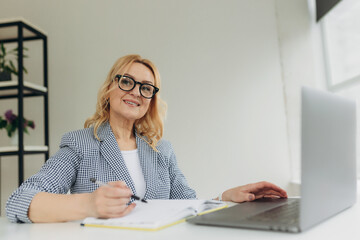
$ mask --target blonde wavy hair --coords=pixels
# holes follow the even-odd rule
[[[101,124],[109,121],[110,115],[110,110],[109,93],[118,86],[111,87],[114,77],[118,73],[124,74],[133,63],[140,63],[147,67],[152,71],[155,80],[154,85],[160,89],[160,75],[155,65],[149,60],[143,59],[138,55],[128,55],[118,59],[110,70],[105,81],[99,90],[98,95],[95,113],[85,121],[84,126],[85,128],[94,127],[94,135],[96,139],[100,140],[97,134],[97,131]],[[160,97],[158,92],[151,100],[148,110],[143,117],[135,121],[134,126],[137,132],[155,151],[157,151],[156,146],[158,142],[163,136],[163,122],[166,111],[166,104]]]

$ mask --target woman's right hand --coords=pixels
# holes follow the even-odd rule
[[[96,190],[90,194],[89,216],[93,217],[102,218],[111,218],[122,217],[128,214],[133,210],[136,205],[135,203],[128,205],[132,192],[127,186],[125,182],[121,181],[117,181],[113,182],[108,182],[108,184],[100,187]]]

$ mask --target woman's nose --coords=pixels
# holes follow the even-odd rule
[[[130,94],[137,97],[140,96],[140,84],[138,83],[137,82],[135,86],[130,92]]]

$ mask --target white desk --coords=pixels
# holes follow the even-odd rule
[[[7,240],[29,239],[40,240],[69,240],[73,239],[80,240],[84,239],[89,240],[122,239],[133,240],[162,240],[160,239],[173,240],[212,239],[216,240],[233,239],[244,239],[248,240],[255,239],[274,239],[278,240],[285,239],[307,239],[312,240],[321,239],[338,239],[345,240],[360,239],[360,205],[359,203],[349,209],[303,233],[298,234],[264,231],[241,229],[200,226],[192,225],[188,223],[183,223],[155,232],[148,232],[129,230],[107,229],[103,228],[81,227],[79,222],[44,224],[15,224],[9,223],[5,217],[0,217],[0,240]]]

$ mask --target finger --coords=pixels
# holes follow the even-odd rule
[[[274,195],[258,195],[254,198],[258,199],[267,198],[276,199],[280,199],[281,197]]]
[[[109,187],[108,187],[107,188],[103,190],[104,196],[108,198],[130,198],[131,194],[132,196],[132,191],[128,188]]]
[[[237,202],[239,203],[244,202],[251,201],[255,200],[255,195],[251,193],[244,192],[238,191],[237,193],[236,191],[234,198],[232,200],[233,202]]]
[[[270,189],[269,190],[265,190],[255,193],[255,195],[274,195],[279,197],[283,197],[284,196],[280,193],[274,190]]]
[[[262,197],[267,198],[278,199],[281,197],[277,195],[265,195]]]
[[[124,212],[128,206],[124,205],[120,206],[114,207],[105,207],[99,211],[99,216],[97,217],[104,218],[110,218],[120,216],[120,214]]]
[[[104,205],[97,207],[96,212],[97,212],[96,217],[101,218],[110,218],[114,213],[123,212],[126,208],[127,207],[126,205],[118,206],[113,206],[111,207]]]
[[[280,194],[281,197],[287,197],[287,192],[281,188],[274,184],[268,182],[262,181],[264,182],[260,182],[263,184],[264,188],[265,189],[275,191]]]
[[[108,198],[107,200],[106,198],[105,206],[111,207],[122,206],[123,206],[130,202],[131,199],[129,198]]]
[[[279,192],[282,197],[287,197],[287,195],[286,191],[275,185],[271,183],[264,181],[262,182],[261,182],[245,185],[245,187],[246,191],[253,192],[253,193],[260,192],[268,190],[273,190]]]
[[[248,194],[247,198],[248,200],[246,201],[252,201],[256,199],[255,195],[253,194]]]
[[[112,218],[122,217],[127,215],[137,206],[135,205],[137,204],[133,203],[129,205],[124,208],[120,208],[111,212],[108,216]]]
[[[128,205],[124,212],[123,211],[122,216],[124,216],[128,214],[136,207],[136,203],[131,203],[133,204]]]
[[[260,195],[255,195],[255,199],[260,199],[264,197],[264,195],[262,194],[258,194]]]

